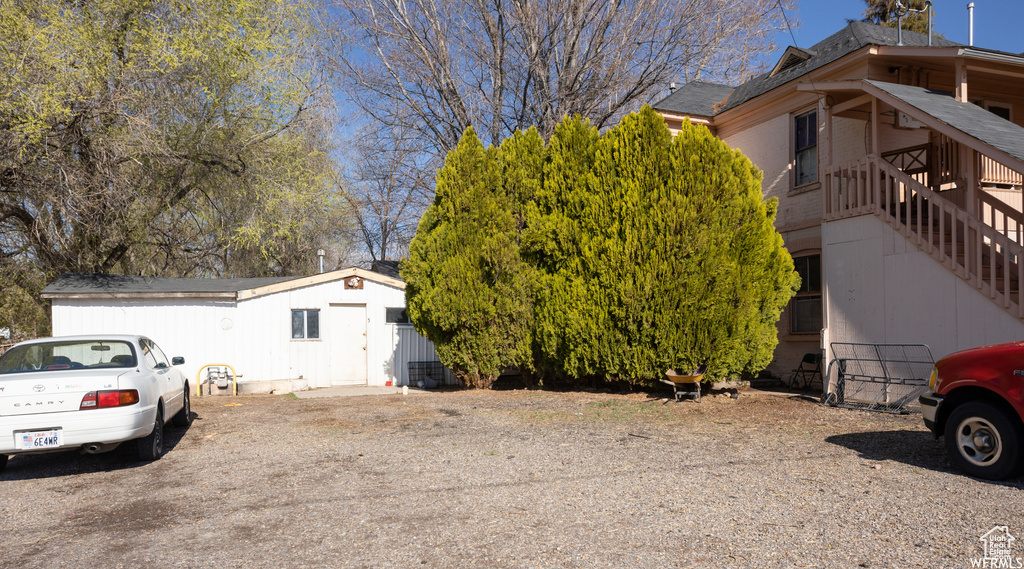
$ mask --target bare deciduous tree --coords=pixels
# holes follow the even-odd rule
[[[363,242],[372,261],[394,260],[403,256],[416,230],[420,214],[430,203],[432,181],[428,173],[433,171],[433,160],[417,143],[417,138],[396,130],[367,128],[363,130],[355,145],[354,167],[347,182],[338,181],[338,186],[342,187],[356,225],[358,236]]]
[[[351,100],[371,120],[384,126],[418,134],[420,141],[437,156],[445,156],[469,125],[494,145],[516,129],[536,125],[543,136],[548,137],[562,116],[579,114],[600,128],[615,124],[620,117],[657,97],[671,80],[727,80],[741,78],[754,70],[760,57],[773,49],[772,31],[783,25],[782,2],[775,0],[336,0],[335,49],[329,56]]]

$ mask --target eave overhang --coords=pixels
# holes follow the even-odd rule
[[[835,81],[806,83],[797,86],[798,91],[824,95],[843,94],[844,100],[857,101],[863,93],[871,96],[916,120],[933,130],[960,142],[1018,172],[1024,172],[1024,159],[1012,155],[975,136],[955,127],[924,110],[894,95],[883,88],[880,83],[868,80]],[[964,105],[964,111],[974,111],[966,105],[988,112],[970,103],[957,102],[950,94],[949,98],[958,105]],[[935,93],[937,97],[946,95]]]

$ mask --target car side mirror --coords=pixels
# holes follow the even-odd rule
[[[172,360],[172,364],[173,366],[182,365],[186,362],[185,361],[184,357],[173,357]]]

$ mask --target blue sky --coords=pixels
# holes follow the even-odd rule
[[[1024,53],[1024,0],[974,0],[974,46],[1014,53]],[[863,0],[796,0],[795,16],[801,23],[794,28],[797,46],[803,48],[809,47],[842,28],[848,19],[861,19],[866,5]],[[935,15],[933,23],[934,29],[950,40],[964,44],[968,44],[968,23],[967,0],[933,0]],[[776,42],[780,47],[779,55],[788,46],[795,43],[787,30],[777,36]],[[792,18],[792,12],[786,12]]]

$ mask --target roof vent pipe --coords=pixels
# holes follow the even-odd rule
[[[671,82],[669,86],[670,94],[673,93],[677,90],[677,85],[675,82]]]
[[[933,42],[932,43],[933,33],[933,18],[934,14],[933,9],[933,2],[930,0],[926,0],[924,8],[919,10],[911,8],[906,8],[906,14],[911,12],[920,14],[921,13],[925,14],[928,22],[928,46],[932,48]],[[900,45],[902,45],[902,41],[900,41]],[[899,16],[898,11],[897,14]]]
[[[933,4],[931,0],[927,0],[926,5],[927,14],[928,22],[928,46],[931,47],[932,45],[933,31],[933,21],[934,15]]]
[[[902,35],[902,17],[908,13],[908,9],[904,7],[900,0],[895,1],[894,11],[897,17],[897,21],[898,39],[897,46],[903,46]]]
[[[974,2],[969,2],[967,6],[969,18],[968,17],[969,25],[968,45],[973,47],[974,41],[973,42],[974,26]]]
[[[317,250],[317,255],[319,259],[319,272],[320,274],[324,273],[324,260],[325,252],[322,248]]]

